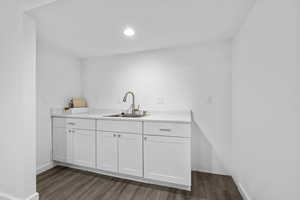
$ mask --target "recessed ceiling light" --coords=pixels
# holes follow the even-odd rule
[[[135,30],[132,28],[128,27],[124,29],[123,34],[128,37],[131,37],[135,35]]]

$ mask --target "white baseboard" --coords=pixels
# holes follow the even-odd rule
[[[196,169],[192,169],[192,171],[200,172],[205,173],[213,174],[217,175],[230,176],[232,176],[230,174],[221,172],[212,171],[208,170]]]
[[[34,194],[25,199],[23,199],[17,198],[7,194],[0,193],[0,200],[39,200],[39,195],[38,193],[34,193]]]
[[[43,165],[38,167],[36,173],[37,175],[46,171],[54,167],[55,167],[55,166],[54,162],[51,161]]]
[[[36,192],[36,193],[25,199],[28,200],[39,200],[39,193]]]
[[[234,177],[233,179],[239,191],[243,198],[243,200],[252,200],[248,194],[245,189],[240,182],[238,182]]]
[[[0,200],[19,200],[19,199],[7,194],[1,193],[0,194]]]

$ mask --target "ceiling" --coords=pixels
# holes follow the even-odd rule
[[[149,50],[210,41],[232,38],[239,28],[254,0],[57,0],[57,1],[32,9],[28,13],[36,19],[37,23],[39,40],[51,45],[62,49],[82,58]],[[121,33],[127,25],[135,29],[136,35],[132,38],[127,38]]]

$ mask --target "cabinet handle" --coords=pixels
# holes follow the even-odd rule
[[[116,134],[113,134],[113,137],[116,137]]]
[[[70,125],[77,125],[75,123],[71,122],[67,123]]]
[[[171,129],[160,129],[160,131],[169,132],[171,132]]]
[[[119,133],[118,137],[120,138],[121,136]]]
[[[147,139],[147,137],[144,137],[145,142]]]

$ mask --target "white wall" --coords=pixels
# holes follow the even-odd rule
[[[51,127],[50,108],[64,108],[67,104],[67,100],[72,97],[77,97],[81,95],[80,72],[80,62],[74,57],[58,49],[55,49],[39,42],[37,54],[37,165],[38,171],[45,169],[51,165]]]
[[[0,164],[0,199],[25,199],[32,195],[35,195],[36,190],[35,165],[35,139],[36,133],[35,124],[36,120],[35,105],[35,96],[36,98],[35,88],[35,24],[28,18],[24,16],[18,1],[14,0],[1,0],[0,7],[0,91],[1,95],[0,106]]]
[[[248,199],[266,200],[299,199],[300,195],[299,185],[300,173],[300,159],[299,155],[300,149],[300,78],[299,48],[299,26],[299,19],[300,7],[298,0],[263,0],[257,2],[234,42],[233,71],[233,174],[236,182],[242,186],[248,195]]]
[[[195,170],[227,174],[230,163],[231,129],[231,41],[217,43],[197,45],[188,47],[175,48],[112,56],[106,57],[90,58],[83,62],[82,76],[83,82],[83,92],[88,101],[90,107],[101,108],[128,108],[128,104],[121,102],[126,91],[131,90],[136,93],[137,103],[142,105],[144,109],[159,110],[174,110],[189,109],[193,110],[195,123],[193,125],[192,165]]]

